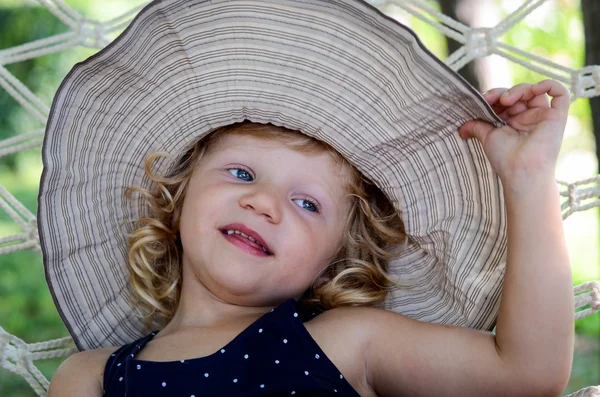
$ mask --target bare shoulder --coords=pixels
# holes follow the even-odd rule
[[[369,330],[365,323],[365,314],[374,308],[360,307],[338,307],[324,312],[305,324],[310,334],[355,390],[363,397],[373,397],[377,396],[367,382],[366,361],[366,348]]]
[[[70,356],[61,364],[52,378],[48,393],[48,397],[65,397],[86,395],[91,397],[102,396],[103,392],[103,378],[105,365],[109,357],[119,347],[110,347],[79,352]]]

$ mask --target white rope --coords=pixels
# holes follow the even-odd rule
[[[22,83],[11,74],[7,69],[0,65],[0,86],[3,88],[12,96],[31,114],[42,123],[45,124],[49,113],[49,107],[45,104]],[[37,109],[32,106],[32,103],[39,108]]]
[[[548,77],[564,83],[571,91],[571,99],[600,97],[600,65],[592,65],[577,69],[568,68],[500,41],[504,34],[549,0],[524,0],[522,5],[507,16],[495,26],[482,28],[472,28],[441,13],[420,0],[367,0],[382,10],[392,6],[430,25],[446,36],[463,45],[447,57],[445,63],[456,72],[474,59],[494,54]],[[109,36],[123,30],[146,4],[142,4],[115,18],[102,22],[86,18],[61,0],[35,0],[67,26],[70,31],[9,48],[0,50],[0,87],[15,99],[31,116],[45,125],[49,112],[49,106],[42,101],[3,66],[63,51],[78,46],[101,49],[112,40]],[[71,337],[36,343],[28,344],[0,327],[0,366],[24,378],[39,396],[45,396],[49,383],[32,362],[38,360],[68,356],[76,352]],[[0,184],[0,210],[4,210],[22,230],[18,233],[0,238],[0,255],[23,250],[41,251],[35,216]],[[561,203],[562,220],[577,212],[600,206],[600,175],[571,183],[558,180],[560,196],[567,199]],[[600,309],[600,281],[591,281],[574,287],[575,318],[579,319],[597,313]],[[0,157],[42,146],[44,129],[38,129],[0,141]],[[600,387],[593,386],[581,390],[569,397],[600,396]]]
[[[580,390],[577,392],[563,397],[600,397],[600,386],[592,386]]]
[[[575,318],[576,320],[593,314],[600,311],[600,281],[592,281],[580,285],[574,288],[574,294],[583,293],[580,295],[575,295],[574,300],[576,309],[589,305],[591,307],[589,308],[575,313]]]
[[[581,211],[600,206],[600,185],[593,187],[584,187],[587,185],[600,182],[600,175],[569,183],[557,180],[558,184],[566,187],[567,189],[559,192],[560,196],[566,197],[569,199],[561,204],[562,218],[564,220],[569,216],[575,212]],[[582,200],[586,200],[589,199],[596,199],[593,201],[582,204]]]
[[[543,4],[547,0],[525,0],[527,1],[510,14],[502,21],[497,25],[499,35],[502,35],[507,32],[526,17]]]
[[[32,42],[20,45],[7,49],[0,50],[0,65],[6,65],[31,59],[42,56],[66,50],[71,48],[80,41],[75,32],[68,32],[49,37],[44,39],[40,39]]]
[[[34,360],[45,359],[68,356],[78,351],[73,347],[65,347],[73,344],[72,338],[65,338],[39,343],[29,345],[14,335],[10,334],[0,327],[0,366],[24,378],[39,396],[46,396],[49,382],[46,378],[33,363]],[[39,350],[52,349],[44,352]]]
[[[78,20],[82,18],[80,14],[70,7],[65,4],[61,1],[57,0],[36,0],[66,25],[72,29],[75,29]]]
[[[44,129],[40,129],[19,135],[0,141],[0,158],[17,152],[26,150],[32,148],[39,147],[43,144]]]

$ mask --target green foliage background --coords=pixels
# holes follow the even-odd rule
[[[41,257],[39,253],[29,251],[0,256],[0,327],[30,343],[68,336],[68,332],[59,317],[45,282]],[[574,69],[584,64],[584,48],[579,1],[575,0],[555,1],[556,9],[543,29],[531,27],[524,23],[518,25],[503,37],[503,41],[527,51],[532,51],[546,58],[567,60]],[[68,31],[67,27],[44,8],[39,6],[24,6],[22,0],[4,0],[0,5],[0,50]],[[96,52],[95,49],[78,47],[70,50],[6,66],[9,71],[47,104],[51,103],[53,95],[61,81],[75,63]],[[5,187],[35,215],[37,208],[37,194],[42,167],[40,148],[25,151],[0,159],[0,184]],[[590,209],[583,214],[572,215],[566,222],[577,222],[580,234],[568,237],[575,285],[594,279],[600,279],[598,247],[598,212]],[[42,128],[43,124],[35,120],[5,90],[0,90],[0,140],[19,134]],[[591,352],[576,354],[571,382],[565,394],[589,385],[600,384],[600,368],[599,351],[592,348]],[[570,114],[578,120],[582,130],[577,135],[564,138],[563,152],[577,149],[589,151],[594,150],[589,107],[587,100],[578,100],[572,106]],[[117,16],[144,2],[140,0],[90,2],[78,0],[66,2],[82,14],[104,21]],[[0,368],[0,396],[35,396],[26,380]],[[412,25],[428,48],[443,60],[446,56],[445,42],[440,34],[423,22],[413,19]],[[580,336],[600,337],[600,314],[576,321],[576,330]],[[545,77],[520,66],[510,65],[514,83],[541,80]],[[20,232],[19,227],[1,210],[0,215],[0,237]],[[36,361],[35,363],[49,379],[63,359]],[[504,6],[504,12],[512,10]]]

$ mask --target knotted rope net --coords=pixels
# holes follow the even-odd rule
[[[573,102],[579,98],[590,98],[600,96],[600,65],[590,65],[577,69],[562,66],[550,60],[501,42],[500,37],[549,0],[524,0],[522,4],[493,27],[472,28],[441,13],[422,0],[367,0],[389,15],[390,10],[414,17],[432,26],[446,36],[462,44],[458,50],[448,56],[444,63],[456,71],[475,59],[494,54],[563,83],[570,89]],[[49,105],[45,103],[7,70],[4,66],[38,57],[63,51],[80,46],[96,49],[101,49],[111,41],[109,36],[122,31],[145,5],[143,4],[116,18],[103,22],[88,19],[60,0],[36,0],[69,28],[67,32],[13,47],[0,50],[0,87],[16,100],[30,116],[45,125],[50,111]],[[35,365],[35,361],[71,355],[77,351],[70,337],[28,344],[18,337],[7,332],[0,326],[0,367],[24,378],[39,396],[46,396],[50,382]],[[21,232],[0,238],[0,255],[19,251],[30,250],[41,253],[36,217],[0,183],[0,207],[20,228]],[[563,221],[573,213],[600,206],[600,175],[582,180],[569,182],[557,180],[561,197],[565,199],[561,204]],[[600,310],[600,281],[591,281],[574,287],[576,320],[594,314]],[[42,147],[44,128],[31,131],[24,131],[9,139],[0,140],[0,158],[28,149]],[[589,386],[568,397],[600,396],[600,386]],[[43,276],[43,269],[36,268],[31,270]]]

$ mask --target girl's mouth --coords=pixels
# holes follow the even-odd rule
[[[227,230],[222,230],[221,232],[224,238],[241,249],[252,255],[265,257],[266,256],[272,256],[273,254],[264,248],[262,245],[252,238],[248,236],[243,236],[239,231]]]

